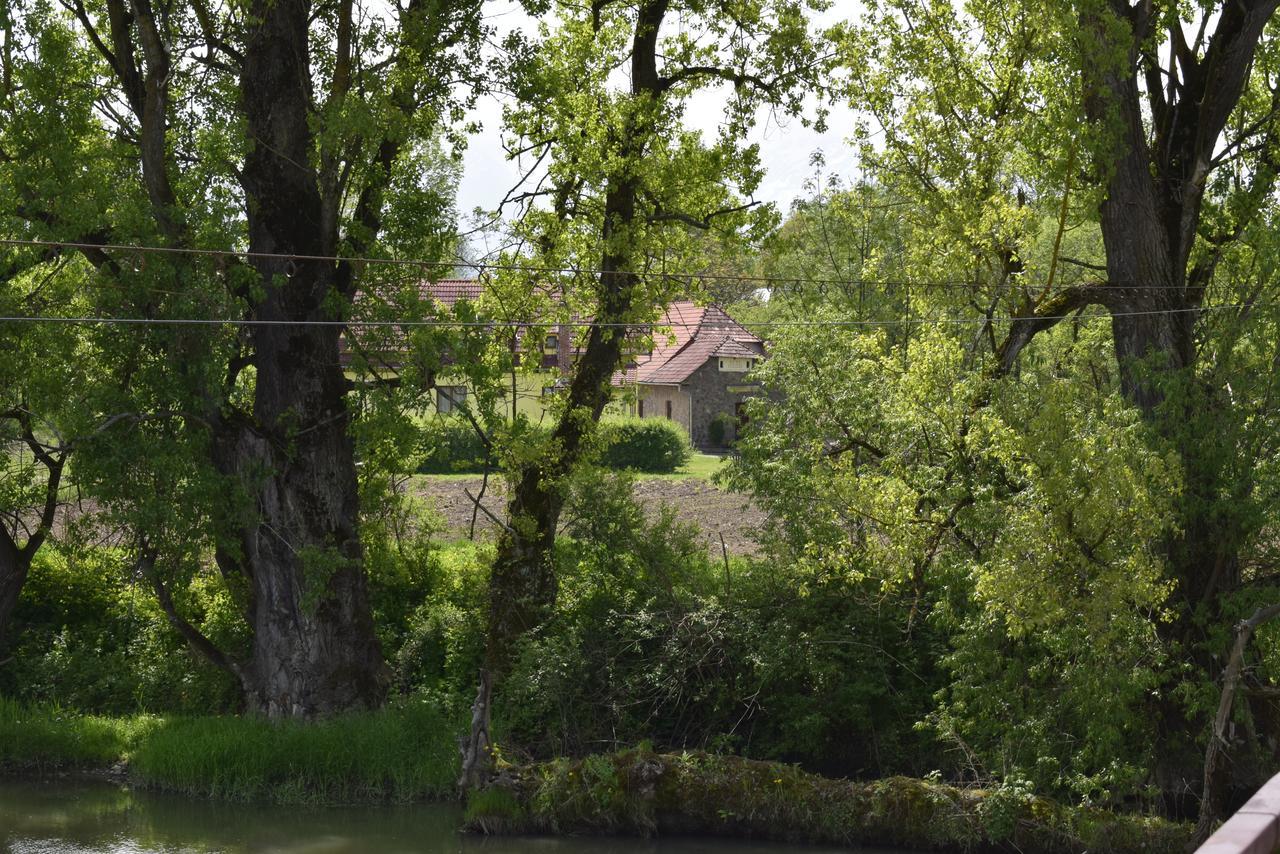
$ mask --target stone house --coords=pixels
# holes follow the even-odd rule
[[[717,447],[733,442],[746,418],[743,404],[762,390],[758,383],[751,381],[749,372],[767,356],[764,342],[716,305],[700,306],[688,300],[670,303],[658,324],[652,352],[637,356],[634,364],[615,376],[614,385],[634,391],[632,413],[643,418],[666,418],[682,425],[698,447]],[[723,435],[717,443],[713,421],[721,420]]]
[[[732,442],[745,418],[743,403],[761,388],[747,379],[750,371],[766,356],[763,341],[732,318],[719,305],[700,306],[691,301],[671,302],[654,328],[652,349],[643,353],[630,346],[630,361],[612,379],[619,394],[609,410],[649,418],[667,418],[683,426],[696,446],[707,448],[721,447]],[[579,353],[579,326],[556,323],[548,325],[531,317],[517,334],[513,361],[521,368],[513,371],[509,390],[503,389],[499,406],[513,414],[519,413],[540,422],[550,395],[565,387]],[[484,282],[468,279],[447,279],[420,284],[420,296],[448,313],[460,302],[483,304]],[[445,415],[470,402],[471,393],[461,375],[452,376],[446,369],[431,397],[434,410]],[[363,350],[375,349],[378,362],[392,371],[398,368],[403,340],[397,332],[383,337],[379,345],[366,341]],[[717,443],[712,423],[721,420],[723,435]],[[645,337],[648,327],[636,333],[637,343]],[[351,359],[344,343],[344,363]]]

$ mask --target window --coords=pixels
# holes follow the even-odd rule
[[[643,418],[644,416],[644,400],[640,399],[637,403],[638,409],[638,417]]]
[[[742,357],[725,357],[719,359],[719,370],[723,372],[745,372],[749,370],[753,367],[756,360],[754,359]]]
[[[465,405],[467,397],[467,388],[463,386],[440,386],[437,390],[437,411],[443,415],[454,411]]]
[[[672,401],[668,399],[665,403],[665,414],[667,419],[671,420],[673,416],[673,405]]]
[[[558,338],[558,334],[549,334],[545,336],[544,345],[544,351],[558,351],[559,342]]]
[[[541,393],[543,397],[553,396],[556,392],[556,386],[552,385],[548,385],[542,387]]]

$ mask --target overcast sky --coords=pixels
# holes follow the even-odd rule
[[[852,135],[854,115],[848,108],[832,109],[827,132],[819,134],[796,119],[788,119],[783,127],[770,119],[758,125],[750,141],[760,143],[763,164],[766,172],[756,199],[773,202],[785,213],[795,197],[803,195],[803,184],[813,171],[809,158],[819,149],[826,157],[826,171],[849,179],[857,168],[853,151],[847,140]],[[507,161],[501,145],[501,101],[496,97],[485,97],[476,107],[472,117],[482,124],[482,130],[471,137],[464,158],[464,172],[458,191],[458,212],[465,217],[476,207],[492,210],[520,178],[520,170],[514,162]],[[722,116],[723,94],[701,95],[687,112],[689,123],[710,136],[714,134]],[[494,3],[490,19],[502,32],[517,27],[533,33],[535,23],[514,4]],[[824,18],[834,21],[836,16],[829,12]]]

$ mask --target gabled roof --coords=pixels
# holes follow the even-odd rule
[[[717,305],[701,307],[690,301],[678,301],[669,305],[655,335],[654,349],[650,357],[639,359],[636,369],[615,377],[615,383],[664,384],[677,384],[686,380],[713,356],[764,357],[763,341],[736,321]],[[663,326],[670,327],[670,335],[661,330]]]
[[[463,300],[473,302],[478,301],[484,291],[484,284],[479,279],[442,279],[435,282],[424,281],[420,286],[420,292],[423,298],[431,298],[450,308],[458,301]]]

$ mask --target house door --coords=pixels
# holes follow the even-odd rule
[[[736,421],[735,430],[735,439],[741,436],[744,428],[749,422],[749,415],[746,409],[746,405],[745,401],[735,402],[734,413]]]

